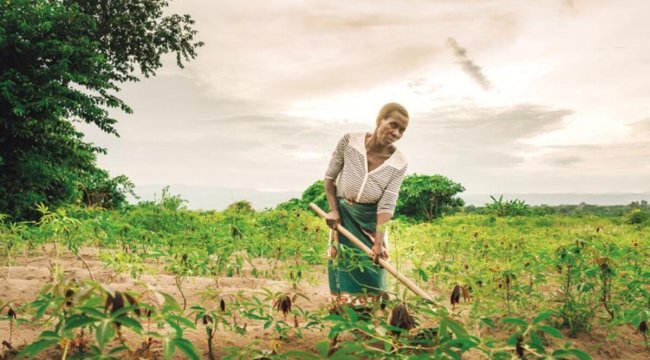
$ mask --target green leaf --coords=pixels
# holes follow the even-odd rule
[[[126,306],[124,307],[111,313],[110,315],[113,320],[115,320],[123,316],[130,311],[135,309],[135,307],[133,306]]]
[[[163,307],[168,311],[173,310],[180,311],[181,309],[180,305],[178,303],[175,298],[168,294],[163,292],[158,292],[163,296],[164,302],[164,303]]]
[[[352,307],[348,306],[346,308],[345,306],[345,311],[348,316],[349,317],[351,322],[355,322],[358,321],[358,316],[357,314]]]
[[[569,355],[570,355],[574,356],[580,360],[592,360],[591,356],[584,352],[580,350],[576,349],[558,349],[552,353],[552,356],[556,358],[563,358]]]
[[[45,330],[40,334],[39,338],[44,339],[55,339],[58,341],[61,337],[57,332],[49,330]]]
[[[113,323],[109,320],[111,319],[107,319],[102,321],[96,330],[96,339],[98,347],[103,350],[106,344],[114,338],[115,334]]]
[[[441,327],[443,322],[444,322],[447,327],[459,338],[463,338],[468,336],[468,334],[464,327],[459,323],[453,320],[449,319],[444,319],[441,323]]]
[[[163,341],[163,355],[165,360],[170,359],[173,355],[175,351],[175,345],[170,338],[165,338]]]
[[[507,317],[500,320],[502,321],[500,322],[505,323],[517,325],[521,327],[524,329],[528,327],[528,323],[524,320],[519,318]]]
[[[101,311],[97,310],[96,308],[88,307],[82,306],[84,307],[79,307],[78,310],[86,314],[86,316],[95,318],[96,319],[103,319],[107,317],[107,315]]]
[[[329,341],[322,341],[316,344],[316,348],[318,352],[322,357],[326,357],[328,355],[329,351],[330,344]]]
[[[461,348],[463,352],[467,351],[472,348],[476,347],[480,341],[478,341],[474,338],[470,337],[463,337],[465,338],[457,339],[453,339],[447,342],[446,341],[447,346],[452,347],[456,347]]]
[[[262,316],[255,314],[251,312],[247,312],[246,314],[245,312],[245,316],[251,319],[256,320],[268,320],[269,318],[269,316]]]
[[[181,351],[191,359],[194,360],[200,360],[200,358],[196,351],[195,347],[194,346],[191,342],[186,339],[182,338],[174,338],[172,341]]]
[[[547,312],[542,312],[542,313],[536,316],[532,323],[535,325],[541,322],[546,320],[555,314],[555,312],[551,311],[545,311]]]
[[[539,352],[544,353],[544,347],[543,343],[541,339],[537,333],[533,331],[530,332],[531,341],[529,345],[535,349]]]
[[[423,269],[419,268],[418,267],[417,272],[420,277],[424,282],[428,282],[429,278],[427,274]]]
[[[175,330],[176,334],[177,338],[178,337],[182,336],[183,332],[183,330],[178,324],[178,323],[169,319],[166,319],[167,324]]]
[[[507,341],[506,343],[511,346],[515,346],[519,340],[519,338],[521,335],[522,334],[518,331],[509,336]]]
[[[122,317],[116,321],[120,323],[124,326],[129,328],[136,332],[137,334],[141,334],[143,330],[142,326],[139,321],[129,317]]]
[[[72,317],[65,325],[62,331],[68,331],[77,328],[81,328],[94,323],[98,320],[88,317],[84,315],[79,315]]]
[[[559,338],[563,338],[563,336],[561,332],[557,329],[553,327],[545,325],[541,326],[540,325],[537,329],[540,331],[542,331],[547,333],[554,337]]]
[[[195,329],[196,328],[194,323],[185,317],[176,315],[169,315],[168,318],[169,319],[176,322],[184,324],[187,328]]]
[[[40,339],[30,344],[21,351],[17,356],[17,358],[28,357],[31,359],[44,350],[48,348],[57,344],[60,339]]]
[[[494,322],[492,319],[484,317],[481,317],[480,319],[480,323],[483,324],[487,325],[490,328],[494,328]]]

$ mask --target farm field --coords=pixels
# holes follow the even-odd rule
[[[560,359],[647,359],[650,353],[646,336],[650,305],[650,227],[627,223],[624,217],[574,216],[555,215],[502,217],[485,214],[457,214],[427,223],[410,223],[398,220],[391,223],[390,262],[436,299],[435,304],[421,302],[391,278],[389,284],[390,300],[373,310],[369,319],[348,307],[330,308],[326,272],[327,229],[323,221],[307,211],[281,209],[256,212],[239,203],[223,212],[199,212],[182,209],[178,198],[168,197],[156,203],[141,204],[118,212],[74,207],[51,212],[43,207],[40,224],[2,224],[2,261],[0,284],[3,316],[0,325],[4,359],[30,355],[40,359],[61,358],[176,358],[327,358],[393,358],[532,359],[546,357]],[[407,309],[396,319],[392,312],[397,308]],[[330,351],[336,336],[335,351]]]
[[[136,0],[0,0],[0,360],[322,359],[462,359],[527,360],[650,359],[650,168],[650,121],[644,96],[649,92],[646,33],[650,2],[548,1],[543,3],[455,1],[273,2]],[[354,233],[374,239],[375,254],[386,236],[390,264],[378,260],[394,277],[370,273],[380,269],[365,252],[339,244],[323,218],[333,227],[340,218]],[[372,302],[362,294],[350,304],[332,301],[329,286],[342,292],[382,287]]]

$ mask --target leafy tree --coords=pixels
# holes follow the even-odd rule
[[[313,202],[325,211],[329,211],[329,207],[325,193],[324,184],[324,180],[318,180],[309,186],[302,194],[301,200],[307,207],[309,203]]]
[[[418,220],[424,220],[428,221],[456,211],[464,205],[464,201],[456,195],[466,189],[459,183],[455,182],[444,176],[440,175],[423,175],[413,174],[405,177],[401,187],[397,205],[396,214],[406,216]]]
[[[137,81],[136,69],[146,77],[154,75],[162,65],[161,56],[168,53],[175,53],[178,66],[196,56],[195,49],[203,44],[194,40],[196,32],[192,27],[194,21],[187,15],[162,15],[169,2],[161,0],[2,0],[0,4],[0,108],[0,211],[19,217],[33,217],[35,204],[41,202],[54,206],[81,198],[83,191],[78,187],[83,181],[104,176],[95,165],[96,155],[105,151],[83,141],[83,135],[74,128],[73,122],[83,122],[96,125],[105,132],[118,135],[114,127],[117,120],[109,116],[108,108],[117,108],[131,114],[131,108],[116,96],[121,84],[128,81]],[[88,183],[81,188],[90,188]]]
[[[277,205],[274,209],[277,210],[293,211],[294,210],[304,210],[306,205],[301,199],[295,198],[293,198],[289,200],[281,203]]]
[[[111,178],[105,170],[99,169],[92,172],[79,183],[79,187],[81,192],[82,201],[85,205],[101,207],[107,209],[114,209],[119,207],[127,202],[127,193],[137,198],[139,197],[134,193],[134,185],[126,176],[122,175]]]
[[[329,205],[325,193],[323,180],[318,180],[309,186],[302,194],[301,199],[293,198],[276,206],[276,209],[281,210],[303,210],[308,209],[309,204],[313,202],[325,211],[329,211]]]
[[[255,210],[250,202],[246,200],[241,200],[231,204],[227,207],[226,211],[236,212],[249,213],[253,213],[256,211]]]

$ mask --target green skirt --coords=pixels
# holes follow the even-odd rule
[[[337,251],[330,251],[330,257],[328,261],[328,277],[331,296],[338,302],[354,302],[369,296],[375,298],[383,293],[386,288],[386,270],[373,263],[371,258],[360,250],[344,235],[339,233],[339,239],[338,244],[332,243]],[[373,242],[365,232],[374,235],[376,230],[377,204],[351,204],[340,198],[338,202],[342,226],[353,234],[368,247],[372,248]]]

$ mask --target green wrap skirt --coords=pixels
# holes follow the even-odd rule
[[[370,299],[376,300],[386,289],[386,270],[374,263],[370,257],[359,249],[344,235],[339,233],[338,242],[331,241],[329,252],[328,267],[328,276],[331,300],[340,303],[365,303]],[[374,235],[376,230],[377,204],[365,204],[351,203],[343,199],[338,199],[339,210],[342,226],[353,234],[368,247],[372,249],[373,241],[367,234]]]

